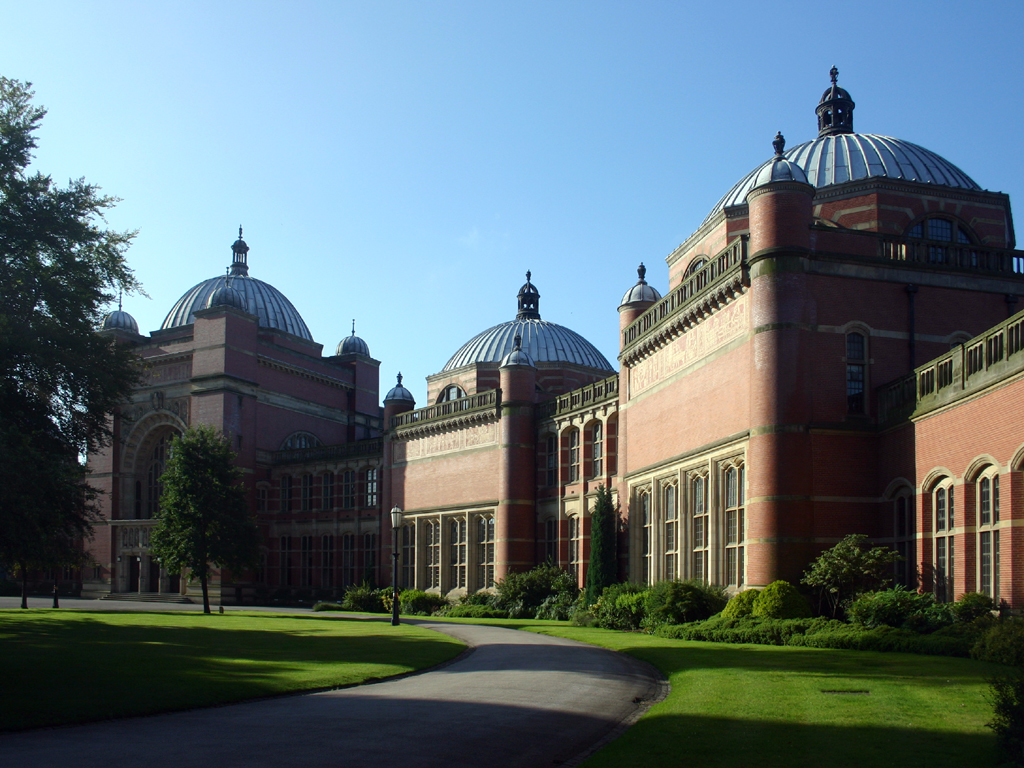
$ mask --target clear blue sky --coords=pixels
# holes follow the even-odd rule
[[[791,146],[816,136],[814,109],[834,63],[856,103],[855,128],[920,143],[958,165],[984,188],[1007,192],[1018,202],[1024,179],[1022,75],[1024,2],[691,3],[511,2],[0,2],[0,74],[34,82],[38,102],[48,108],[34,167],[59,180],[82,176],[123,200],[108,219],[114,228],[139,230],[128,258],[149,295],[124,300],[144,332],[158,328],[175,299],[200,280],[224,273],[239,223],[244,224],[252,275],[275,285],[292,300],[327,353],[349,332],[351,318],[381,365],[381,396],[401,369],[420,406],[425,404],[425,383],[471,335],[514,316],[515,295],[529,268],[541,293],[541,315],[585,335],[614,363],[617,352],[617,305],[642,259],[659,291],[667,286],[665,255],[692,233],[721,195],[742,175],[771,155],[771,138],[781,129]]]

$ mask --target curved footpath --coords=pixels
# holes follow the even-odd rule
[[[70,766],[85,768],[136,765],[146,768],[290,766],[484,766],[490,768],[574,765],[619,734],[668,689],[657,670],[629,656],[568,640],[495,627],[409,619],[468,643],[470,652],[435,670],[380,683],[312,694],[280,697],[233,705],[80,726],[47,729],[0,737],[0,763],[5,765]],[[84,607],[80,601],[68,601],[67,607]],[[138,608],[139,604],[120,604],[121,609]]]

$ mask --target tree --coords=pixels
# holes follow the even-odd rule
[[[103,213],[117,202],[83,180],[71,181],[65,189],[54,184],[49,176],[27,171],[45,109],[33,105],[30,84],[0,77],[0,467],[0,563],[24,569],[75,564],[77,546],[66,548],[68,536],[78,540],[91,533],[93,491],[86,486],[80,456],[110,440],[109,413],[129,395],[139,376],[138,361],[130,349],[97,332],[104,308],[120,290],[135,291],[139,288],[123,257],[133,235],[104,229]]]
[[[260,539],[256,521],[246,505],[244,488],[240,483],[242,472],[234,464],[235,456],[224,436],[208,426],[191,427],[182,435],[173,439],[161,482],[163,487],[156,525],[151,535],[151,552],[170,571],[190,570],[192,577],[200,579],[205,613],[210,613],[208,586],[211,565],[239,571],[256,565]]]
[[[821,554],[811,565],[805,573],[802,582],[819,592],[819,612],[823,601],[831,608],[832,617],[836,617],[844,605],[859,594],[884,588],[892,579],[891,566],[902,558],[895,550],[884,547],[867,548],[867,537],[862,534],[852,534],[847,536],[835,546]]]
[[[591,513],[590,560],[586,581],[586,604],[591,605],[597,601],[606,587],[618,582],[617,542],[616,527],[616,512],[609,489],[602,484],[598,488],[594,507]]]

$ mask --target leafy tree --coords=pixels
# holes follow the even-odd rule
[[[883,547],[867,548],[867,537],[862,534],[852,534],[847,536],[835,546],[824,552],[813,562],[805,573],[802,582],[818,592],[820,613],[822,602],[828,605],[834,619],[845,604],[861,593],[873,591],[883,588],[891,581],[891,565],[902,558],[895,550]]]
[[[201,583],[205,613],[210,613],[208,586],[211,565],[238,571],[255,565],[258,558],[260,540],[255,517],[249,512],[240,480],[243,474],[234,464],[235,455],[222,435],[209,426],[190,427],[182,436],[173,439],[161,482],[163,486],[157,523],[151,535],[151,553],[162,561],[168,570],[176,571],[188,568]]]
[[[590,561],[587,574],[585,599],[587,606],[596,603],[606,587],[618,582],[617,544],[616,527],[616,512],[609,489],[602,484],[598,488],[594,507],[591,514]]]
[[[133,235],[104,229],[103,213],[117,201],[81,179],[59,188],[48,175],[27,172],[45,109],[33,105],[31,85],[0,76],[0,467],[0,561],[20,569],[24,580],[27,568],[75,564],[77,547],[64,546],[89,534],[93,520],[90,491],[85,485],[79,456],[104,444],[110,437],[108,415],[129,395],[138,378],[138,361],[130,349],[97,332],[104,308],[119,291],[139,288],[123,257]]]

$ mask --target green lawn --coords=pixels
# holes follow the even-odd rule
[[[994,737],[984,724],[992,717],[985,679],[1000,668],[964,659],[900,654],[688,642],[598,629],[540,626],[535,622],[531,630],[591,643],[632,654],[661,670],[671,680],[671,694],[621,737],[584,763],[585,768],[664,766],[784,766],[788,768],[858,766],[916,766],[962,768],[995,765]],[[826,693],[822,691],[865,691],[869,693]]]
[[[0,730],[13,730],[199,707],[289,692],[357,684],[439,664],[459,654],[465,646],[452,638],[407,624],[396,628],[383,621],[337,616],[230,612],[225,614],[96,612],[60,610],[0,610]]]

